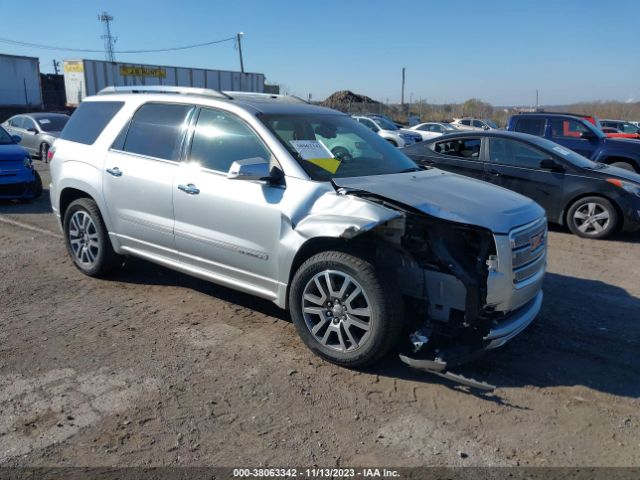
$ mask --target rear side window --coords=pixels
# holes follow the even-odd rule
[[[60,136],[61,139],[84,144],[89,145],[93,144],[105,127],[122,107],[125,102],[104,101],[106,102],[83,102],[73,114],[67,123]]]
[[[447,141],[439,142],[435,144],[434,151],[437,153],[449,156],[459,157],[473,159],[478,159],[481,145],[481,139],[477,138],[470,138],[466,139],[458,139]]]
[[[515,131],[529,134],[539,136],[544,136],[545,124],[545,119],[541,118],[521,118],[516,121],[515,127]]]
[[[582,133],[589,132],[589,129],[579,121],[571,119],[553,119],[551,122],[552,138],[569,139],[580,139]]]
[[[189,115],[193,107],[187,105],[150,103],[142,106],[133,116],[124,140],[123,151],[166,160],[178,161],[180,156],[180,149],[188,124]],[[118,138],[121,139],[122,133]]]
[[[549,158],[549,155],[534,148],[514,140],[498,138],[492,138],[489,143],[490,153],[490,162],[501,164],[534,169],[538,169],[542,160]]]
[[[12,118],[9,122],[9,125],[16,128],[22,128],[23,124],[23,118],[25,117],[18,116],[20,117],[16,117]]]

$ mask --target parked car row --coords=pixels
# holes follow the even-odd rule
[[[46,162],[49,149],[64,127],[69,118],[67,114],[47,113],[36,113],[17,115],[12,117],[5,121],[2,125],[6,131],[13,135],[18,135],[21,139],[20,144],[33,155],[39,156],[42,161]]]

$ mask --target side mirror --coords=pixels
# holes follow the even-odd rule
[[[19,144],[21,142],[22,138],[21,136],[17,135],[12,135],[11,137],[16,144]]]
[[[27,129],[27,131],[31,133],[36,134],[38,133],[37,129],[32,127],[32,128]]]
[[[540,167],[541,169],[548,170],[554,172],[564,172],[564,167],[556,161],[552,159],[545,159],[540,162]]]
[[[580,137],[582,139],[591,140],[595,138],[596,138],[596,136],[593,132],[589,131],[584,131],[586,132],[581,132]]]
[[[484,127],[483,125],[483,130],[488,130],[491,128],[485,125]]]
[[[272,176],[270,172],[269,163],[260,157],[254,157],[233,162],[228,172],[227,179],[257,181],[268,181],[272,180]]]

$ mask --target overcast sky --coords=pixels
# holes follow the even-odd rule
[[[229,37],[244,31],[243,48],[246,71],[265,73],[268,81],[286,85],[293,94],[320,100],[337,90],[349,89],[383,101],[399,102],[402,68],[407,67],[406,100],[424,99],[432,103],[459,102],[474,96],[495,105],[529,105],[535,103],[535,90],[540,89],[540,104],[558,104],[596,100],[640,100],[640,0],[619,0],[615,3],[591,0],[514,0],[394,1],[326,0],[316,1],[242,0],[228,1],[112,0],[100,2],[81,0],[49,1],[23,0],[5,4],[0,19],[1,38],[63,47],[103,49],[102,26],[96,15],[105,8],[114,18],[112,29],[117,38],[116,50],[164,48],[204,42]],[[239,70],[238,53],[232,41],[195,49],[160,53],[116,55],[118,61],[230,70]],[[53,72],[52,59],[92,58],[105,59],[102,53],[78,53],[37,49],[0,43],[0,52],[40,57],[42,72]]]

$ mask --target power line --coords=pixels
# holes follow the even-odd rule
[[[157,49],[135,50],[131,50],[113,51],[114,54],[124,54],[147,53],[174,51],[201,47],[231,41],[236,41],[238,37],[234,36],[218,40],[183,46]],[[48,50],[79,52],[92,53],[104,53],[104,50],[86,49],[71,48],[39,44],[8,39],[0,37],[0,43],[3,43],[18,46]]]

